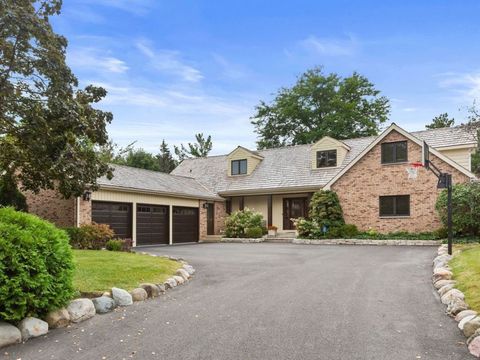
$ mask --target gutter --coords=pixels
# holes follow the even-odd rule
[[[108,185],[99,185],[99,190],[111,190],[123,192],[136,193],[140,193],[145,194],[162,196],[176,198],[180,198],[198,200],[225,201],[225,199],[219,196],[214,196],[190,195],[171,192],[148,190],[128,187],[124,187]]]
[[[286,194],[308,192],[315,192],[323,188],[323,185],[316,186],[309,186],[287,187],[266,188],[245,190],[223,191],[219,192],[219,195],[224,196],[222,197],[229,196],[240,196],[257,195],[282,194]]]

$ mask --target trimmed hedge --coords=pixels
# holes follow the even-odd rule
[[[67,234],[50,223],[30,214],[18,212],[11,208],[0,208],[0,320],[15,322],[29,316],[41,317],[50,311],[65,306],[75,293],[72,283],[74,268],[71,249],[69,245]]]
[[[236,211],[227,217],[225,221],[225,236],[229,238],[243,238],[248,237],[246,233],[248,229],[256,228],[260,228],[262,231],[262,236],[264,231],[263,221],[263,217],[261,213],[253,211],[247,208],[243,209],[245,210]]]

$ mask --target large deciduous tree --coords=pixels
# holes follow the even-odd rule
[[[60,14],[62,0],[1,0],[0,5],[0,176],[21,184],[22,188],[37,192],[42,189],[57,188],[64,197],[80,196],[86,188],[96,188],[97,178],[106,174],[111,177],[111,169],[99,156],[95,148],[106,144],[108,140],[106,126],[112,119],[111,113],[92,108],[92,104],[99,102],[107,94],[103,88],[91,86],[82,89],[78,89],[78,81],[66,63],[65,58],[67,40],[54,32],[49,20],[51,16]]]
[[[257,143],[259,148],[266,148],[290,145],[312,143],[327,135],[337,139],[343,139],[374,135],[378,134],[380,127],[388,118],[390,107],[388,99],[380,95],[380,93],[368,79],[356,73],[344,78],[334,73],[324,74],[321,67],[317,67],[306,72],[300,76],[293,87],[280,89],[271,103],[261,102],[256,108],[256,112],[251,119],[259,138]]]
[[[476,102],[474,101],[471,107],[466,110],[468,111],[467,122],[463,126],[470,132],[473,134],[477,142],[477,147],[476,152],[472,153],[471,160],[471,167],[472,171],[478,176],[480,176],[480,115],[480,110],[478,107]]]
[[[425,126],[427,129],[431,129],[444,128],[453,126],[455,122],[454,118],[449,118],[449,117],[448,113],[443,113],[433,118],[431,123]]]

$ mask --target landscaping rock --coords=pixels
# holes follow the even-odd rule
[[[18,329],[19,329],[22,335],[22,340],[25,341],[32,338],[47,334],[49,328],[48,323],[44,321],[37,318],[31,317],[27,317],[21,321],[18,325]]]
[[[467,339],[467,345],[469,345],[475,338],[480,336],[480,329],[477,329],[474,334]]]
[[[136,288],[131,291],[132,299],[135,302],[141,301],[145,301],[148,297],[147,291],[143,288]]]
[[[458,323],[459,322],[463,319],[468,316],[475,315],[477,315],[477,312],[473,310],[465,310],[456,315],[455,319]]]
[[[474,338],[473,339],[469,344],[468,347],[469,352],[474,356],[478,358],[480,358],[480,336],[478,336]]]
[[[70,318],[72,322],[77,323],[88,319],[94,316],[96,313],[95,307],[91,299],[84,298],[76,299],[70,302],[67,308]]]
[[[190,274],[188,275],[193,275],[195,272],[195,270],[191,265],[185,264],[183,265],[183,269],[184,269]]]
[[[445,268],[438,268],[434,270],[433,279],[434,283],[435,282],[439,280],[449,280],[451,279],[453,275],[452,272]]]
[[[455,298],[452,302],[450,302],[447,308],[447,314],[452,315],[450,316],[455,316],[462,311],[466,310],[468,309],[468,305],[465,302],[465,301],[459,298]]]
[[[165,293],[166,292],[166,288],[165,284],[157,284],[157,286],[161,294]]]
[[[475,331],[480,328],[480,317],[477,316],[464,324],[463,331],[464,334],[467,338],[473,335],[474,335]]]
[[[447,305],[456,299],[459,299],[464,300],[465,298],[464,294],[459,290],[457,289],[452,289],[447,292],[441,297],[441,302],[446,305]]]
[[[186,281],[190,278],[190,275],[185,269],[181,268],[183,269],[178,269],[176,272],[177,275],[180,276]]]
[[[103,296],[92,299],[97,314],[102,314],[110,312],[114,310],[116,306],[115,301],[110,297],[104,296]]]
[[[184,284],[185,280],[184,281],[183,277],[176,275],[172,277],[176,280],[176,281],[178,285],[180,285]]]
[[[439,289],[438,288],[438,292],[441,298],[444,295],[449,291],[453,289],[455,285],[453,284],[449,284],[444,286]]]
[[[160,291],[158,287],[154,284],[150,283],[142,283],[144,284],[140,284],[139,287],[144,289],[147,293],[148,297],[157,297],[160,295]]]
[[[438,268],[440,264],[446,265],[452,258],[453,257],[447,254],[443,254],[436,257],[433,261],[434,268]]]
[[[128,306],[133,304],[133,300],[132,297],[128,291],[118,288],[113,287],[111,291],[113,299],[118,306]]]
[[[477,316],[475,315],[470,315],[465,317],[459,322],[458,327],[459,329],[463,331],[464,327],[464,326],[468,321],[472,320]]]
[[[20,330],[16,327],[8,323],[0,321],[0,348],[6,346],[21,342],[22,340],[22,336]]]
[[[165,281],[164,285],[165,284],[166,289],[171,288],[173,288],[177,286],[177,281],[173,278],[169,278]]]
[[[66,327],[70,322],[70,317],[69,312],[64,308],[62,308],[55,311],[50,312],[46,317],[45,320],[48,324],[50,329],[51,328],[59,328]]]
[[[454,280],[439,280],[434,283],[434,287],[437,289],[439,289],[446,285],[452,284],[456,284],[456,281]]]

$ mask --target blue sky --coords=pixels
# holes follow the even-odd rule
[[[298,1],[138,0],[65,0],[62,14],[53,20],[55,30],[70,39],[66,58],[83,86],[92,83],[106,87],[109,93],[100,106],[114,113],[114,120],[108,131],[114,141],[122,146],[137,140],[137,145],[154,152],[163,138],[171,145],[193,140],[193,135],[198,132],[212,135],[214,145],[213,154],[226,153],[239,144],[254,149],[256,137],[249,119],[260,100],[269,100],[279,87],[292,85],[299,74],[315,65],[323,65],[326,72],[335,72],[346,76],[356,71],[366,76],[391,100],[392,110],[390,120],[409,130],[420,130],[436,115],[446,111],[460,122],[465,118],[465,107],[471,105],[475,97],[480,102],[480,20],[480,2],[476,0],[455,1],[439,0],[410,1]]]

